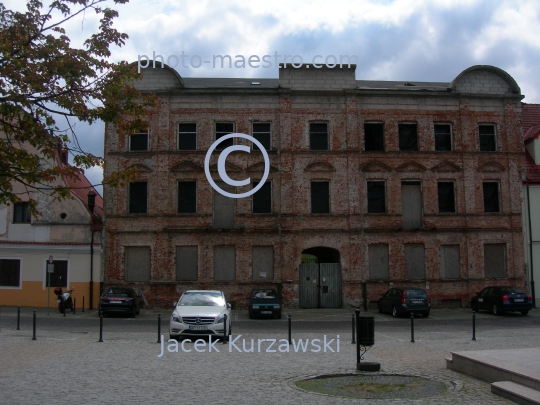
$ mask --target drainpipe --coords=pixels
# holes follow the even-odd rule
[[[531,287],[533,307],[536,308],[535,295],[534,277],[533,264],[533,253],[532,234],[531,213],[530,208],[530,204],[529,185],[526,186],[527,192],[527,203],[528,217],[529,237],[529,241],[530,263],[530,267]]]

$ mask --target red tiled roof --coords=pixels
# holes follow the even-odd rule
[[[530,155],[528,151],[526,151],[526,172],[527,170],[526,178],[524,181],[525,184],[540,184],[540,165],[536,165],[533,159]]]
[[[540,123],[537,124],[532,126],[527,129],[529,130],[524,131],[524,140],[525,144],[527,144],[538,138],[540,135]]]
[[[522,126],[524,135],[532,126],[540,123],[540,104],[530,104],[522,103]]]

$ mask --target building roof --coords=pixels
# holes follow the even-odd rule
[[[540,184],[540,165],[536,165],[533,159],[527,150],[526,152],[526,179],[524,180],[524,184]]]
[[[522,125],[524,134],[533,126],[540,123],[540,104],[532,104],[522,103]]]

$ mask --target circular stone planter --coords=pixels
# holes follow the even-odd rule
[[[448,391],[456,388],[454,384],[441,380],[411,375],[379,374],[341,374],[337,375],[323,375],[297,380],[293,383],[295,387],[309,392],[332,396],[361,399],[421,399],[445,394]]]

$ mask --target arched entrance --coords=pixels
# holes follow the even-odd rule
[[[342,305],[342,277],[339,251],[335,249],[326,247],[314,247],[302,251],[302,260],[299,269],[299,306],[302,308],[340,308]]]

